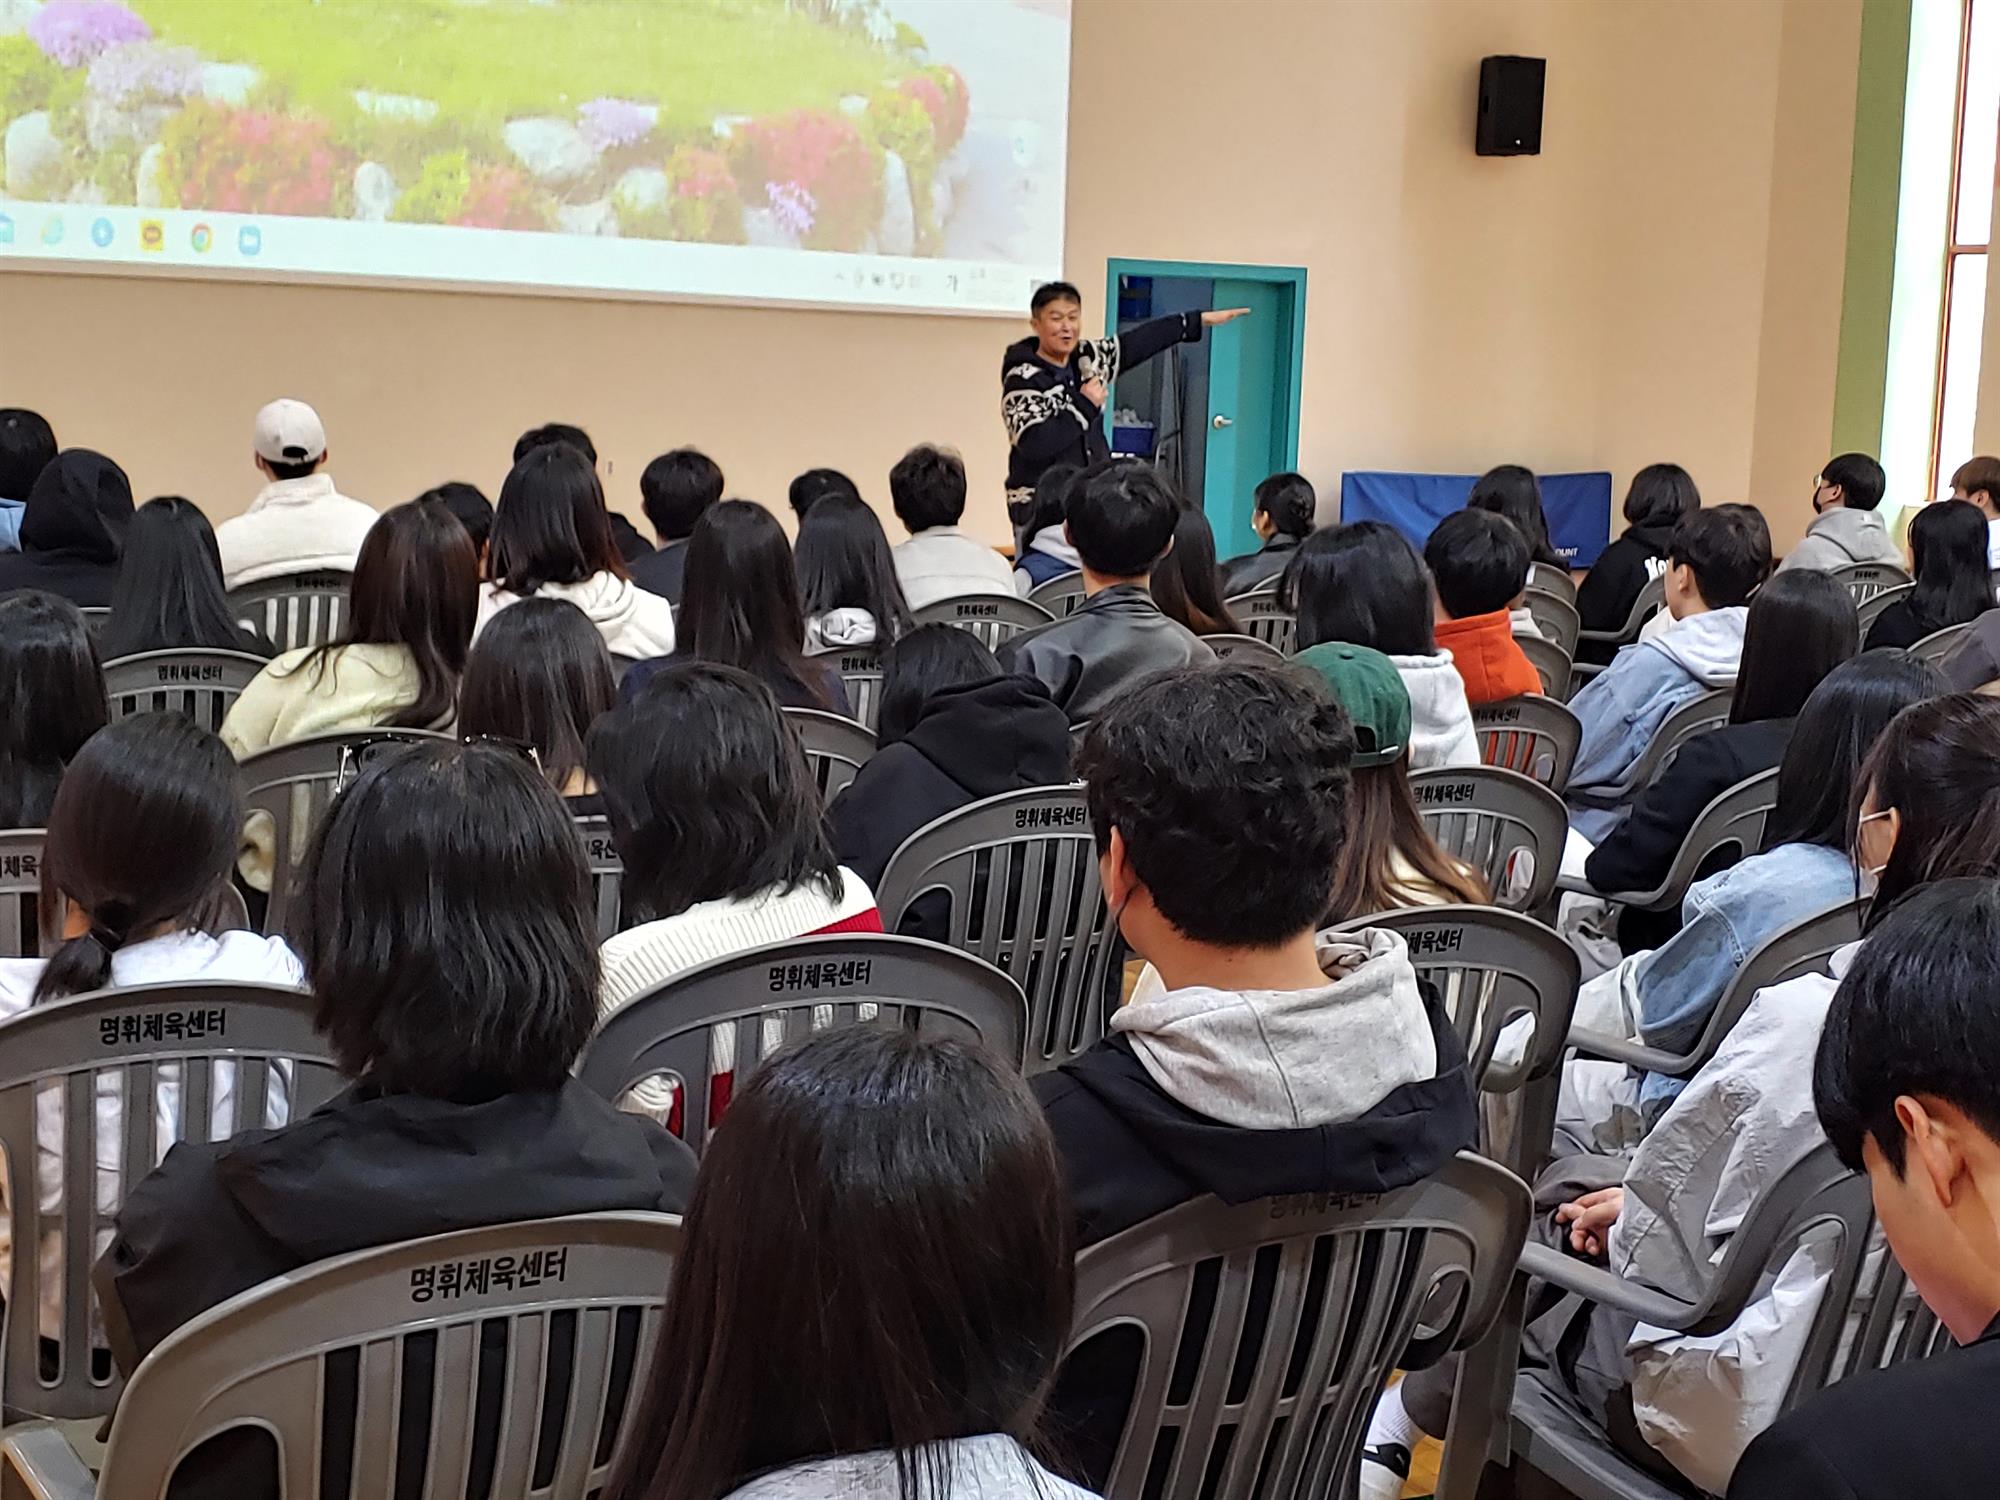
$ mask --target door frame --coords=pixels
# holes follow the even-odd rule
[[[1283,466],[1296,471],[1300,436],[1307,272],[1305,267],[1120,257],[1107,259],[1106,300],[1106,335],[1116,332],[1119,282],[1125,276],[1183,277],[1256,281],[1289,289],[1292,313],[1287,346],[1289,357],[1288,378],[1276,394],[1284,405],[1273,425],[1283,435]],[[1107,400],[1104,420],[1108,424],[1114,403]]]

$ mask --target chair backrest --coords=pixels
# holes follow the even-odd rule
[[[1469,768],[1438,768],[1410,774],[1410,787],[1425,826],[1446,853],[1477,870],[1487,882],[1494,904],[1516,911],[1538,910],[1549,901],[1557,880],[1568,827],[1567,810],[1559,797],[1535,780],[1510,770],[1484,766]]]
[[[165,1495],[174,1464],[207,1437],[232,1427],[261,1427],[277,1443],[280,1490],[287,1500],[402,1494],[397,1471],[409,1464],[420,1500],[457,1500],[473,1491],[471,1475],[490,1467],[489,1495],[539,1500],[580,1500],[602,1487],[627,1417],[643,1384],[680,1241],[680,1221],[666,1215],[630,1212],[589,1214],[460,1231],[329,1259],[235,1297],[175,1331],[136,1370],[113,1423],[97,1493],[130,1497]]]
[[[612,837],[608,820],[601,815],[576,818],[577,831],[582,841],[591,876],[598,934],[601,942],[607,940],[622,929],[622,860]]]
[[[1025,1067],[1032,1073],[1066,1062],[1102,1038],[1109,1007],[1116,1007],[1124,948],[1099,886],[1096,850],[1083,791],[1075,786],[1013,791],[972,804],[915,831],[893,855],[878,888],[878,904],[885,926],[893,931],[922,897],[937,892],[950,905],[947,942],[1001,969],[1021,987],[1030,1005]]]
[[[1085,598],[1083,578],[1079,570],[1056,575],[1033,587],[1026,596],[1027,600],[1046,610],[1056,618],[1066,617],[1080,607]]]
[[[299,573],[245,585],[229,591],[229,604],[240,624],[272,641],[281,651],[323,645],[338,635],[346,622],[352,573],[322,570]]]
[[[163,650],[119,658],[103,666],[111,720],[152,711],[172,711],[186,714],[211,731],[217,731],[231,706],[267,663],[259,657],[236,651],[188,650]]]
[[[1648,580],[1636,597],[1632,608],[1623,624],[1612,632],[1599,634],[1598,639],[1607,638],[1620,645],[1629,644],[1637,640],[1644,624],[1665,607],[1665,577],[1663,573]]]
[[[1566,654],[1574,657],[1581,624],[1573,596],[1563,597],[1531,588],[1524,596],[1523,605],[1528,609],[1544,639],[1562,647]]]
[[[1202,638],[1220,660],[1232,660],[1241,665],[1282,665],[1288,658],[1276,647],[1253,636],[1230,633],[1215,633]]]
[[[1830,570],[1832,576],[1848,588],[1858,606],[1887,591],[1913,583],[1910,574],[1899,566],[1884,563],[1856,562]]]
[[[832,1027],[872,1022],[967,1035],[1013,1061],[1021,1058],[1027,1007],[1018,987],[1002,973],[956,949],[914,938],[878,934],[838,934],[803,938],[736,953],[689,970],[617,1008],[588,1044],[576,1070],[581,1081],[614,1102],[646,1080],[664,1076],[678,1092],[677,1131],[697,1152],[703,1148],[729,1097],[783,1044]],[[718,1068],[711,1030],[733,1033],[733,1061]]]
[[[877,730],[884,671],[882,647],[875,645],[841,648],[815,653],[816,657],[831,658],[845,689],[853,719],[871,732]]]
[[[807,759],[824,800],[829,802],[854,779],[876,748],[874,732],[855,721],[823,710],[788,707],[781,710],[798,734]]]
[[[1609,893],[1631,898],[1624,903],[1653,911],[1678,910],[1691,883],[1723,867],[1715,857],[1726,852],[1732,856],[1724,863],[1731,864],[1761,851],[1770,814],[1776,805],[1779,770],[1774,768],[1725,789],[1703,809],[1683,839],[1661,884],[1651,893]]]
[[[103,991],[27,1010],[0,1024],[0,1145],[5,1152],[13,1254],[6,1304],[4,1406],[9,1410],[55,1417],[94,1417],[110,1412],[117,1390],[110,1370],[95,1371],[90,1353],[98,1313],[90,1276],[119,1202],[176,1140],[204,1142],[302,1117],[338,1092],[341,1083],[325,1043],[313,1030],[314,1002],[305,991],[236,983],[154,985]],[[44,1246],[61,1285],[44,1286]],[[60,1305],[59,1325],[43,1327],[43,1310]]]
[[[1910,654],[1921,660],[1938,666],[1972,628],[1972,621],[1946,627],[1919,640],[1909,648]]]
[[[1558,702],[1566,702],[1571,694],[1572,656],[1556,641],[1531,637],[1517,637],[1516,642],[1536,670],[1545,696]]]
[[[79,612],[85,621],[88,633],[94,638],[101,634],[102,630],[110,619],[111,611],[108,606],[81,606]]]
[[[1428,1180],[1378,1196],[1313,1194],[1257,1199],[1233,1207],[1206,1196],[1087,1248],[1078,1258],[1073,1353],[1097,1337],[1135,1328],[1142,1336],[1136,1385],[1104,1493],[1165,1500],[1254,1495],[1259,1500],[1309,1500],[1349,1493],[1370,1412],[1393,1369],[1419,1369],[1478,1338],[1496,1316],[1530,1219],[1525,1185],[1491,1162],[1463,1153]]]
[[[37,957],[44,955],[40,915],[41,861],[46,832],[41,829],[0,830],[0,959]]]
[[[1863,637],[1875,621],[1890,605],[1906,598],[1913,592],[1914,583],[1906,583],[1879,590],[1857,605],[1857,619]]]
[[[265,931],[279,935],[286,932],[296,873],[312,835],[333,800],[342,770],[353,752],[372,743],[396,740],[421,741],[449,738],[431,731],[374,729],[313,736],[274,747],[248,757],[239,767],[248,812],[266,814],[273,823],[273,874]]]
[[[1620,796],[1627,796],[1649,785],[1665,772],[1683,745],[1694,736],[1727,723],[1735,690],[1732,684],[1702,692],[1669,712],[1636,762],[1622,785]]]
[[[1665,1070],[1676,1076],[1688,1077],[1712,1059],[1759,991],[1810,973],[1829,973],[1832,954],[1841,947],[1858,940],[1869,902],[1861,897],[1813,915],[1776,932],[1752,951],[1733,975],[1692,1050],[1677,1065]]]
[[[1562,703],[1548,696],[1520,696],[1472,708],[1472,717],[1483,763],[1524,774],[1560,795],[1564,789],[1580,743],[1581,725],[1575,715]]]
[[[1053,622],[1056,616],[1037,603],[1010,595],[982,594],[941,600],[914,612],[914,621],[917,625],[943,623],[970,630],[991,650],[997,650],[1002,644],[1025,631]]]
[[[1244,633],[1276,649],[1282,655],[1288,657],[1297,651],[1297,622],[1295,613],[1281,603],[1277,586],[1272,584],[1232,597],[1225,602],[1242,627]]]
[[[1549,563],[1535,562],[1530,565],[1526,586],[1528,591],[1545,593],[1574,604],[1577,597],[1578,587],[1573,575],[1566,569]]]

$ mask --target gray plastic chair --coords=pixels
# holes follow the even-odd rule
[[[272,641],[281,651],[323,645],[339,634],[347,615],[352,573],[323,570],[304,572],[244,585],[228,592],[229,605],[240,624]]]
[[[1901,567],[1883,563],[1852,563],[1830,570],[1831,576],[1848,588],[1858,606],[1886,592],[1909,585],[1913,582],[1910,574]]]
[[[1422,1368],[1479,1337],[1498,1311],[1528,1225],[1531,1201],[1524,1183],[1493,1163],[1464,1152],[1428,1180],[1382,1195],[1311,1194],[1255,1199],[1233,1207],[1206,1196],[1089,1247],[1078,1258],[1073,1353],[1096,1336],[1134,1327],[1144,1335],[1137,1382],[1104,1494],[1186,1500],[1209,1496],[1294,1500],[1351,1494],[1368,1417],[1392,1370]]]
[[[40,1428],[8,1437],[6,1460],[42,1500],[135,1500],[165,1495],[175,1465],[206,1438],[233,1427],[261,1427],[276,1440],[281,1493],[289,1500],[318,1500],[335,1452],[349,1454],[333,1492],[359,1498],[397,1494],[404,1404],[415,1342],[430,1370],[428,1434],[415,1493],[427,1500],[464,1497],[477,1454],[493,1457],[490,1495],[537,1500],[581,1500],[600,1489],[644,1379],[681,1238],[679,1220],[667,1215],[626,1212],[580,1215],[461,1231],[332,1258],[240,1294],[180,1328],[143,1361],[119,1404],[97,1482],[59,1431]],[[476,1433],[475,1418],[486,1378],[497,1382],[499,1431]],[[503,1329],[504,1357],[489,1360],[481,1346]]]
[[[1567,656],[1574,657],[1581,624],[1573,596],[1563,597],[1530,587],[1524,596],[1523,605],[1528,609],[1544,639],[1561,647]]]
[[[1893,586],[1874,593],[1867,600],[1857,603],[1857,617],[1861,633],[1864,638],[1876,619],[1892,604],[1908,597],[1914,589],[1913,582]]]
[[[1625,621],[1613,631],[1580,630],[1578,637],[1579,648],[1586,642],[1618,648],[1636,642],[1644,625],[1665,606],[1665,580],[1663,575],[1650,579],[1639,593]],[[1578,662],[1572,671],[1579,684],[1603,670],[1603,664]]]
[[[1565,788],[1581,740],[1581,724],[1563,703],[1547,696],[1520,696],[1472,708],[1472,717],[1483,763],[1526,775],[1560,795]]]
[[[1115,1005],[1125,949],[1099,887],[1096,849],[1082,789],[1067,787],[1013,791],[972,804],[918,829],[892,856],[877,892],[884,927],[894,931],[921,897],[937,891],[949,901],[949,943],[1001,969],[1021,987],[1030,1005],[1025,1067],[1032,1074],[1068,1061],[1102,1038],[1107,1004]]]
[[[615,681],[622,684],[627,674],[642,658],[614,653],[608,653]]]
[[[1564,600],[1574,606],[1578,591],[1577,582],[1567,569],[1547,563],[1537,562],[1530,565],[1526,586],[1528,592],[1539,592]]]
[[[295,875],[313,833],[333,801],[343,770],[352,768],[352,755],[372,745],[396,741],[422,742],[450,737],[430,731],[374,729],[308,737],[251,755],[238,766],[248,812],[267,814],[274,826],[273,876],[265,930],[274,934],[286,933]]]
[[[611,834],[608,819],[600,815],[576,818],[576,827],[583,844],[590,872],[599,940],[604,942],[622,930],[622,860]]]
[[[1907,1281],[1891,1255],[1868,1256],[1873,1218],[1867,1179],[1846,1171],[1823,1141],[1806,1152],[1753,1204],[1698,1300],[1686,1301],[1635,1283],[1548,1245],[1529,1244],[1521,1256],[1521,1271],[1655,1325],[1699,1337],[1717,1334],[1734,1324],[1759,1291],[1761,1280],[1780,1266],[1804,1237],[1834,1235],[1837,1245],[1830,1285],[1812,1319],[1804,1352],[1786,1394],[1780,1416],[1826,1387],[1861,1371],[1932,1355],[1950,1344],[1934,1316],[1907,1293]],[[1539,1375],[1523,1373],[1511,1401],[1514,1468],[1541,1473],[1579,1500],[1683,1500],[1686,1493],[1647,1475],[1612,1449],[1607,1438]]]
[[[1481,873],[1496,904],[1514,911],[1535,911],[1546,905],[1555,890],[1568,826],[1567,811],[1561,799],[1546,787],[1524,775],[1492,766],[1468,768],[1438,768],[1411,774],[1410,787],[1425,826],[1445,852]]]
[[[1233,661],[1239,665],[1282,665],[1288,658],[1274,646],[1253,636],[1223,632],[1209,635],[1202,638],[1219,660]]]
[[[944,623],[969,630],[991,650],[997,651],[1002,644],[1025,631],[1054,622],[1056,616],[1039,604],[1012,595],[980,594],[942,600],[915,611],[913,620],[917,625]]]
[[[1083,577],[1079,570],[1056,575],[1033,587],[1026,596],[1027,600],[1046,610],[1055,618],[1063,618],[1075,612],[1085,600]]]
[[[857,933],[808,937],[752,949],[698,966],[625,1003],[601,1024],[576,1067],[579,1080],[609,1100],[619,1100],[637,1084],[664,1075],[680,1092],[679,1133],[695,1151],[703,1150],[720,1112],[710,1030],[727,1026],[735,1035],[732,1093],[780,1046],[825,1029],[863,1023],[909,1026],[966,1036],[1018,1064],[1022,1051],[1027,1006],[1018,987],[1000,971],[956,949],[910,937]]]
[[[1516,643],[1534,667],[1542,683],[1543,694],[1554,701],[1566,702],[1571,695],[1574,665],[1571,653],[1557,642],[1533,637],[1516,637]]]
[[[218,731],[226,714],[242,692],[267,664],[264,659],[239,651],[167,650],[137,654],[111,661],[103,669],[111,721],[150,711],[183,712],[211,731]]]
[[[853,719],[872,733],[877,728],[884,671],[882,647],[870,645],[840,648],[814,653],[814,659],[830,658],[845,688]]]
[[[172,1139],[207,1141],[266,1126],[273,1063],[292,1063],[287,1118],[302,1118],[342,1087],[326,1044],[314,1029],[314,1003],[306,991],[239,983],[153,985],[105,991],[31,1008],[0,1024],[0,1147],[4,1147],[12,1228],[12,1265],[6,1300],[5,1363],[0,1392],[7,1413],[60,1418],[100,1417],[113,1409],[116,1376],[95,1377],[89,1352],[98,1308],[89,1277],[112,1216],[99,1210],[99,1163],[115,1145],[119,1199],[166,1154],[160,1127],[162,1064],[176,1064]],[[44,1169],[39,1132],[56,1124],[38,1108],[37,1096],[52,1087],[61,1099],[61,1214],[45,1218],[37,1174]],[[41,1244],[59,1234],[62,1258],[56,1374],[43,1376]],[[122,1109],[115,1141],[99,1140],[99,1081],[146,1106]],[[235,1062],[228,1118],[217,1122],[217,1079],[208,1064],[225,1059]]]
[[[1724,790],[1704,808],[1686,834],[1666,874],[1653,890],[1636,892],[1597,892],[1584,880],[1564,879],[1559,883],[1564,890],[1596,895],[1620,905],[1652,911],[1677,910],[1694,880],[1723,867],[1712,862],[1717,854],[1734,850],[1732,864],[1762,850],[1768,819],[1775,807],[1779,772],[1774,768]]]
[[[1286,658],[1297,652],[1297,623],[1295,613],[1283,604],[1276,585],[1268,585],[1230,598],[1226,602],[1230,611],[1242,625],[1244,633],[1272,647]]]
[[[110,618],[111,612],[110,607],[80,607],[79,612],[85,621],[88,632],[94,640],[100,634]]]
[[[1971,622],[1946,627],[1923,638],[1909,648],[1910,655],[1935,666],[1940,665],[1972,628]]]
[[[0,830],[0,959],[39,957],[53,951],[54,943],[44,947],[40,917],[41,859],[46,832],[41,829]]]
[[[786,707],[781,712],[797,733],[823,800],[829,802],[854,779],[860,769],[874,753],[876,746],[873,732],[852,719],[821,710]]]

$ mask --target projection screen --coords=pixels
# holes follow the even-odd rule
[[[1019,315],[1029,289],[1061,269],[1070,36],[1067,0],[0,0],[0,266],[303,279]]]

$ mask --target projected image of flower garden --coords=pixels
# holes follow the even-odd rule
[[[113,206],[785,249],[1010,262],[1049,259],[1046,219],[1061,217],[1061,150],[1067,79],[1068,0],[0,0],[0,132],[6,198],[17,203]]]

